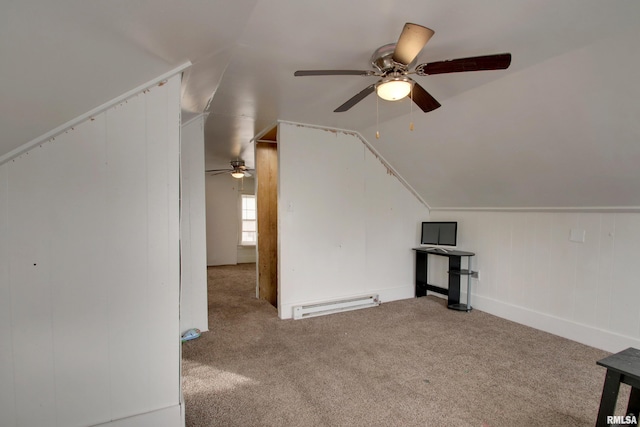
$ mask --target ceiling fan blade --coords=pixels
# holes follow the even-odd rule
[[[436,74],[460,72],[488,70],[496,70],[508,68],[511,62],[511,53],[503,53],[499,54],[482,56],[450,60],[421,64],[416,67],[416,73],[423,76]]]
[[[294,76],[318,76],[341,75],[355,75],[366,76],[375,75],[375,71],[355,70],[299,70],[294,72]]]
[[[224,174],[232,172],[233,171],[229,169],[226,169],[222,170],[206,170],[205,173],[209,174],[212,176],[217,175]]]
[[[410,23],[406,23],[396,45],[392,59],[396,62],[405,65],[409,65],[417,56],[429,40],[433,35],[434,31],[426,27]]]
[[[333,111],[335,112],[344,112],[348,110],[356,104],[362,100],[370,94],[375,91],[375,84],[371,84],[371,85],[367,87],[363,90],[351,98],[343,104]]]
[[[421,86],[417,83],[414,83],[412,90],[410,94],[411,99],[426,113],[434,110],[440,107],[442,105],[434,98]]]

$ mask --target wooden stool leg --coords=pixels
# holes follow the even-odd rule
[[[597,420],[596,427],[603,427],[607,426],[607,416],[615,415],[614,414],[615,407],[619,391],[621,375],[608,369],[606,374]]]
[[[627,414],[633,413],[638,418],[640,415],[640,389],[632,387],[627,408]]]

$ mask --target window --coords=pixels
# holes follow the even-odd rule
[[[255,245],[257,237],[256,218],[256,199],[255,195],[241,195],[241,230],[240,245]]]

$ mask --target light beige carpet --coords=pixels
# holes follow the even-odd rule
[[[429,297],[384,303],[379,307],[301,320],[278,320],[275,307],[255,298],[255,263],[235,266],[209,268],[209,332],[183,345],[183,388],[186,404],[186,423],[188,427],[221,426],[487,426],[493,427],[534,426],[594,426],[605,373],[595,362],[609,353],[474,310],[469,313],[448,310],[441,298]],[[623,384],[617,412],[621,415],[629,390]]]

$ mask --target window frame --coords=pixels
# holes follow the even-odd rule
[[[238,209],[239,226],[238,241],[238,246],[256,246],[257,242],[257,199],[255,194],[245,193],[241,193],[239,198]],[[254,200],[254,207],[255,219],[245,219],[244,216],[245,210],[243,200],[246,198],[250,198]],[[245,221],[253,221],[255,225],[253,231],[245,231],[244,226]],[[253,232],[255,236],[255,240],[251,241],[245,241],[243,238],[245,232]]]

